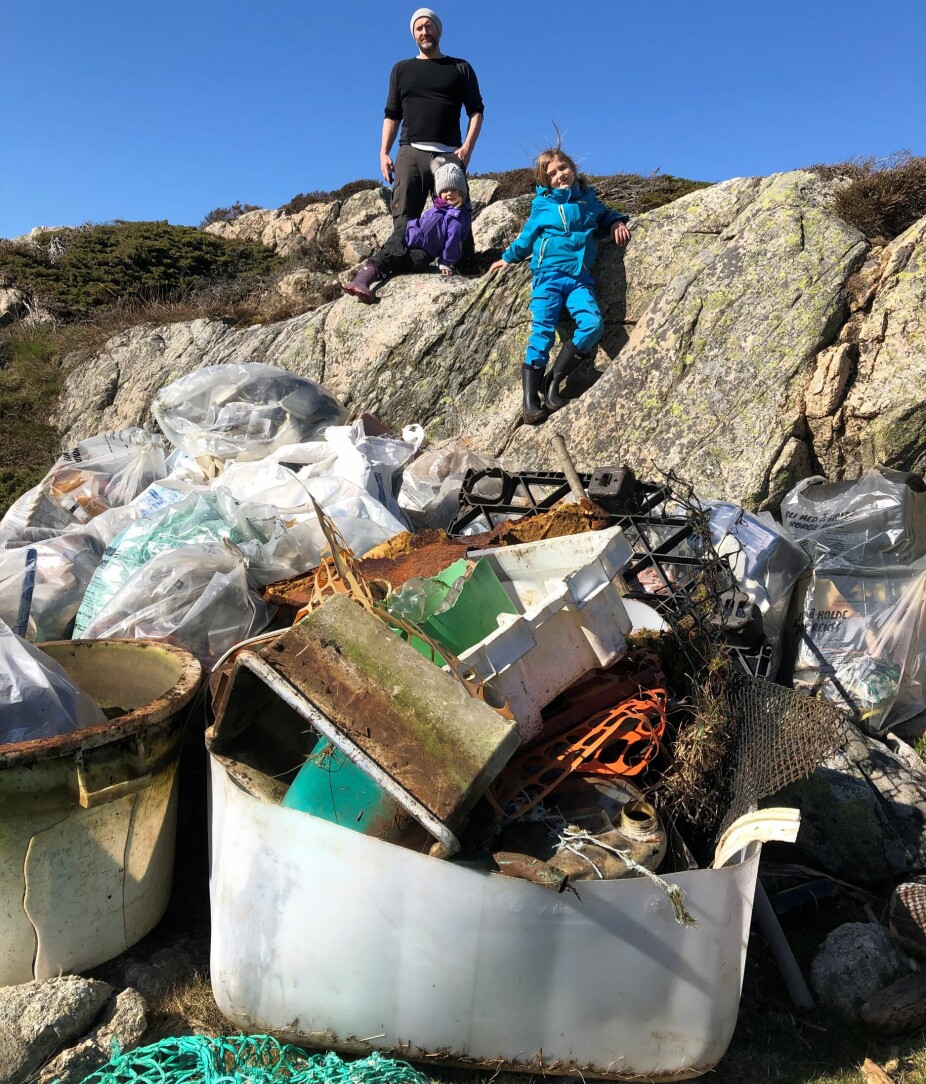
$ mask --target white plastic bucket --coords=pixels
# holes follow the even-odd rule
[[[346,829],[253,796],[235,778],[235,766],[211,756],[211,978],[220,1011],[246,1032],[272,1032],[284,1040],[360,1053],[376,1050],[414,1059],[424,1057],[525,1071],[649,1080],[686,1079],[708,1071],[724,1055],[736,1023],[760,848],[755,844],[724,869],[699,870],[668,877],[686,891],[685,907],[698,921],[696,929],[679,926],[663,890],[644,879],[581,883],[577,894],[557,894],[528,882],[454,865]]]
[[[0,985],[13,985],[92,967],[120,954],[146,934],[164,914],[170,894],[175,846],[177,774],[184,710],[200,683],[201,667],[194,656],[173,646],[151,641],[98,640],[40,644],[103,709],[121,706],[125,712],[106,724],[40,740],[0,746]]]

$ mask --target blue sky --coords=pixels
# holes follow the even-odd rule
[[[267,0],[260,6],[233,0],[161,0],[153,4],[106,0],[8,3],[0,29],[0,82],[5,117],[0,142],[0,236],[16,236],[36,226],[128,219],[162,219],[195,226],[210,209],[240,201],[276,208],[296,194],[378,175],[378,150],[388,71],[395,60],[415,54],[407,23],[416,3]],[[434,5],[444,22],[443,51],[471,60],[487,103],[485,125],[471,168],[474,172],[522,167],[551,139],[553,120],[564,133],[564,145],[590,172],[663,172],[710,181],[862,155],[881,157],[902,148],[926,155],[926,6],[919,0],[777,2],[666,0],[659,4],[571,3],[567,0],[456,0]]]

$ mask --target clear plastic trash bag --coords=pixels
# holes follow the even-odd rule
[[[207,542],[162,553],[132,573],[120,589],[113,594],[83,631],[82,636],[87,639],[121,638],[162,640],[191,651],[208,668],[234,644],[260,632],[268,622],[270,614],[265,604],[249,587],[245,559],[235,545]]]
[[[0,745],[52,737],[86,727],[105,724],[106,716],[93,699],[72,682],[63,667],[39,649],[14,633],[4,621],[0,620]]]
[[[194,491],[147,517],[132,521],[108,546],[82,600],[75,622],[75,637],[80,636],[110,599],[125,583],[134,572],[159,555],[186,546],[227,540],[236,545],[247,561],[248,581],[254,587],[297,575],[320,563],[320,550],[313,540],[313,534],[298,524],[288,528],[272,506],[237,502],[229,491],[220,487],[209,491]]]
[[[863,727],[874,736],[926,710],[926,561],[913,565],[847,569],[815,569],[803,598],[798,627],[798,648],[793,677],[794,687],[855,711]]]
[[[782,522],[817,567],[840,565],[848,567],[905,564],[926,555],[926,487],[918,475],[881,468],[869,468],[859,479],[831,483],[820,477],[802,480],[786,495],[781,505]]]
[[[0,616],[16,633],[33,642],[68,638],[72,624],[85,591],[103,555],[105,545],[93,535],[84,531],[71,531],[36,543],[19,540],[0,544]]]
[[[60,456],[43,481],[18,498],[0,521],[0,529],[10,528],[20,533],[27,527],[44,527],[64,530],[75,525],[83,525],[107,510],[127,504],[149,485],[166,474],[165,453],[162,438],[136,426],[116,432],[90,437]]]
[[[263,363],[250,362],[205,367],[183,376],[160,390],[151,406],[152,414],[169,440],[190,457],[210,456],[223,461],[261,459],[282,445],[320,439],[324,428],[344,422],[347,411],[327,389],[311,380]]]
[[[415,529],[432,528],[447,529],[459,510],[459,496],[463,480],[469,469],[480,470],[498,467],[498,461],[486,455],[472,450],[461,443],[442,448],[426,450],[405,469],[398,501]]]

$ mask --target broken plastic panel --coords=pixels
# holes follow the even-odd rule
[[[579,894],[556,895],[529,882],[442,862],[254,797],[228,765],[213,754],[210,835],[213,860],[211,978],[220,1009],[235,1025],[249,1031],[285,1030],[295,1041],[424,1058],[430,1063],[459,1060],[493,1069],[628,1079],[686,1079],[706,1071],[722,1057],[735,1027],[760,847],[756,846],[719,871],[703,869],[669,875],[698,926],[680,926],[663,888],[646,878],[583,881]],[[242,891],[242,868],[261,891]],[[326,936],[329,930],[348,930],[346,936]],[[402,977],[402,997],[396,997],[397,975]],[[362,981],[344,982],[345,975],[361,976]]]

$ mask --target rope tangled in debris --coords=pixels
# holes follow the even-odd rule
[[[584,851],[585,845],[591,845],[606,851],[618,857],[634,872],[648,878],[665,893],[672,907],[675,920],[681,925],[688,927],[697,927],[697,921],[684,906],[685,892],[677,885],[672,885],[632,858],[629,853],[604,842],[587,831],[575,825],[566,825],[559,836],[557,851],[565,850],[571,852],[588,863],[601,880],[603,875],[592,859]]]
[[[168,1038],[121,1055],[117,1053],[107,1065],[84,1078],[82,1084],[274,1084],[281,1081],[291,1084],[429,1084],[429,1078],[406,1063],[374,1053],[361,1060],[346,1062],[333,1052],[311,1056],[298,1047],[281,1044],[269,1035],[257,1035],[221,1037],[195,1035]]]

